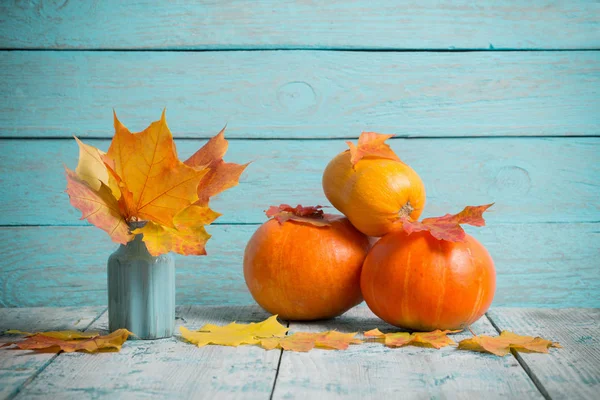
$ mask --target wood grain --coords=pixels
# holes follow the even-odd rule
[[[399,2],[377,1],[332,1],[317,3],[298,0],[282,2],[273,0],[256,2],[232,0],[213,2],[179,1],[176,5],[151,1],[121,2],[116,0],[99,2],[77,1],[29,1],[5,1],[0,8],[0,47],[8,48],[89,49],[97,48],[142,49],[315,48],[376,49],[465,49],[598,48],[600,44],[599,5],[595,2],[585,1],[553,2],[542,0],[496,1],[476,4],[467,0],[423,1],[410,0]]]
[[[372,399],[395,398],[411,399],[434,398],[456,399],[475,398],[543,398],[513,357],[500,358],[488,355],[459,351],[454,347],[448,347],[438,350],[410,346],[397,349],[388,348],[379,343],[365,343],[359,346],[352,346],[346,351],[341,352],[322,350],[316,350],[306,353],[284,352],[274,393],[273,399],[305,399],[309,398],[330,399]],[[290,323],[290,331],[309,331],[316,332],[334,329],[344,332],[363,332],[377,327],[385,332],[395,332],[399,330],[380,320],[365,307],[357,307],[342,316],[332,320],[315,323]],[[484,316],[472,326],[477,334],[492,334],[496,331]],[[451,336],[457,341],[471,335],[467,332]]]
[[[392,140],[391,145],[401,158],[417,171],[425,183],[428,201],[423,216],[436,216],[459,211],[466,205],[497,203],[485,217],[490,223],[559,222],[600,222],[600,206],[597,200],[600,196],[600,163],[600,138],[560,138],[536,139],[497,138],[469,140],[449,139]],[[239,186],[217,196],[210,206],[222,214],[217,223],[261,223],[265,221],[264,210],[270,205],[284,203],[329,205],[323,193],[321,181],[324,168],[335,155],[347,148],[343,140],[323,141],[232,140],[226,160],[241,163],[253,161],[242,176]],[[77,165],[78,149],[74,140],[0,140],[3,152],[0,162],[0,184],[9,190],[0,191],[0,225],[84,225],[88,222],[79,220],[81,213],[69,204],[68,196],[64,192],[66,185],[63,163],[72,168]],[[179,140],[177,144],[182,159],[186,158],[201,146],[205,141]],[[106,150],[109,140],[89,140],[85,142]]]
[[[158,119],[162,108],[167,106],[169,125],[177,137],[206,138],[216,134],[227,122],[229,138],[311,138],[356,137],[364,129],[408,137],[485,136],[600,136],[600,119],[598,93],[600,89],[600,52],[551,52],[455,53],[286,51],[282,52],[67,52],[11,51],[0,53],[0,136],[7,137],[112,137],[112,108],[132,130],[142,130],[152,121]]]
[[[77,398],[171,399],[175,398],[212,399],[268,399],[274,383],[280,352],[276,351],[268,352],[254,346],[231,347],[211,346],[200,348],[185,342],[179,336],[174,338],[151,341],[128,341],[119,353],[103,353],[92,356],[80,353],[63,354],[18,395],[16,399]],[[242,323],[261,321],[269,316],[254,305],[253,307],[178,307],[176,333],[181,325],[196,330],[206,323],[224,324],[234,321]],[[104,331],[107,327],[107,319],[105,315],[89,329]]]
[[[14,329],[29,332],[56,330],[85,330],[106,308],[100,307],[55,308],[40,308],[14,309],[0,308],[0,345],[16,340],[19,336],[3,334],[5,330]],[[39,353],[28,351],[21,351],[9,349],[0,349],[0,399],[10,399],[20,391],[26,383],[52,362],[57,356],[53,353]]]
[[[498,278],[494,305],[553,307],[600,307],[600,282],[597,278],[597,265],[600,224],[578,224],[492,224],[483,228],[470,230],[488,249],[495,261]],[[0,262],[0,305],[12,307],[90,305],[103,305],[107,304],[106,283],[106,260],[116,247],[105,233],[93,227],[17,227],[0,229],[0,252],[3,256]],[[177,304],[228,305],[254,304],[245,284],[242,269],[243,252],[247,242],[257,226],[233,226],[221,225],[208,228],[213,237],[208,243],[208,257],[176,257]]]
[[[500,330],[510,330],[523,335],[540,336],[550,340],[557,341],[564,347],[560,349],[552,349],[550,354],[518,353],[518,358],[539,386],[543,387],[550,399],[588,399],[597,398],[600,387],[600,309],[515,309],[493,308],[488,314],[495,326]]]

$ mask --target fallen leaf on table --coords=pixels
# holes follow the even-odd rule
[[[463,340],[459,344],[459,349],[483,352],[487,352],[499,356],[504,356],[510,353],[511,349],[523,352],[527,352],[548,353],[549,347],[561,348],[560,343],[547,340],[540,337],[524,336],[518,335],[512,332],[506,331],[502,331],[499,336],[493,337],[482,335]]]
[[[119,351],[123,344],[132,333],[125,329],[119,329],[109,334],[102,336],[97,333],[85,333],[73,331],[57,331],[34,333],[23,333],[28,335],[26,339],[18,342],[12,342],[4,344],[0,347],[5,347],[15,345],[20,349],[27,350],[46,350],[70,352],[83,351],[92,353],[101,350],[114,350]],[[11,331],[15,333],[20,331]]]
[[[410,333],[406,332],[388,333],[383,333],[377,329],[373,329],[364,333],[364,336],[368,338],[374,338],[382,341],[388,347],[402,347],[408,345],[413,345],[427,347],[432,347],[438,349],[451,345],[456,344],[452,339],[447,336],[448,333],[455,333],[459,332],[458,330],[454,331],[450,330],[437,330],[430,332],[418,332]]]
[[[243,344],[259,344],[260,340],[275,337],[283,337],[289,329],[281,325],[277,320],[277,315],[275,315],[259,323],[239,324],[234,322],[224,326],[219,326],[211,324],[207,324],[196,331],[192,331],[182,326],[180,330],[184,339],[200,347],[210,344],[219,345],[232,346],[236,347]]]
[[[327,331],[318,333],[299,332],[280,338],[274,338],[264,339],[260,341],[260,346],[268,350],[278,348],[290,351],[305,352],[309,351],[314,348],[334,350],[344,350],[348,348],[350,344],[359,344],[363,342],[356,338],[356,333],[341,333],[337,331]]]
[[[439,217],[426,218],[421,221],[412,221],[407,218],[399,220],[405,232],[410,235],[414,232],[427,231],[434,237],[439,240],[444,240],[454,242],[460,242],[465,240],[465,232],[460,224],[466,224],[479,227],[485,225],[485,221],[482,215],[489,208],[494,204],[490,204],[478,206],[467,206],[459,214],[449,214]]]
[[[85,332],[69,330],[63,331],[34,332],[34,333],[17,330],[8,330],[3,333],[8,334],[22,335],[29,336],[33,336],[37,334],[42,334],[45,336],[66,340],[73,339],[91,338],[94,337],[99,336],[99,332]]]

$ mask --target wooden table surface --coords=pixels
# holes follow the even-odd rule
[[[82,353],[56,354],[2,349],[0,353],[0,399],[54,398],[68,399],[126,398],[287,399],[441,398],[596,399],[600,388],[600,309],[494,308],[471,327],[475,333],[493,335],[504,329],[527,335],[538,335],[562,343],[563,349],[551,349],[550,354],[519,353],[501,357],[447,347],[440,350],[415,347],[392,349],[377,343],[367,343],[342,351],[315,350],[306,353],[267,351],[255,346],[228,347],[210,346],[199,348],[183,341],[178,334],[174,338],[152,341],[127,341],[119,353],[86,354]],[[107,327],[107,312],[103,307],[80,307],[76,308],[34,308],[0,309],[0,329],[42,330],[71,329],[104,331]],[[265,319],[268,315],[256,306],[180,306],[177,310],[177,324],[196,329],[206,323],[250,322]],[[288,323],[291,331],[318,331],[334,329],[344,332],[362,332],[373,328],[392,329],[362,305],[333,320],[309,323]],[[470,333],[459,333],[452,338],[459,340],[468,337]],[[6,336],[0,336],[0,342],[11,340]]]

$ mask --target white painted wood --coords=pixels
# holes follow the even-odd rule
[[[232,347],[210,346],[200,348],[185,342],[179,337],[154,341],[128,341],[119,353],[105,353],[93,355],[78,353],[63,354],[20,393],[17,399],[86,399],[105,398],[138,399],[268,399],[273,387],[280,351],[267,352],[255,346]],[[185,306],[177,309],[177,324],[196,329],[206,323],[225,324],[233,321],[244,322],[253,322],[265,319],[269,315],[257,307],[199,307]],[[107,316],[103,315],[90,329],[107,329]]]
[[[493,308],[488,314],[494,325],[500,330],[509,330],[519,334],[542,337],[546,339],[559,342],[563,347],[562,349],[550,349],[550,354],[518,353],[518,357],[538,385],[543,387],[550,399],[597,399],[600,395],[600,309],[584,309],[580,308],[564,309],[500,308]]]
[[[440,350],[412,347],[390,349],[378,343],[367,343],[359,346],[352,346],[346,351],[315,350],[308,353],[284,352],[274,393],[273,399],[413,399],[433,398],[456,399],[504,399],[509,398],[520,399],[543,398],[514,357],[500,358],[486,354],[461,351],[449,346]],[[291,331],[321,331],[335,329],[345,332],[365,331],[377,327],[384,331],[398,331],[373,315],[365,306],[358,307],[335,319],[316,323],[290,323]],[[495,330],[485,316],[472,327],[477,334],[494,334]],[[451,336],[456,340],[469,337],[469,332]]]
[[[69,308],[0,308],[0,344],[2,344],[16,340],[19,336],[9,335],[3,335],[3,332],[9,329],[13,329],[31,332],[55,330],[85,330],[107,308],[103,307],[73,307]],[[56,354],[25,351],[2,348],[0,352],[0,399],[10,399],[33,377],[55,359]]]

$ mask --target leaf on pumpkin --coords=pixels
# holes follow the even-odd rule
[[[225,127],[217,135],[209,140],[206,144],[187,160],[183,163],[189,166],[199,170],[209,169],[207,173],[202,179],[198,187],[198,199],[197,204],[204,206],[208,205],[209,199],[217,194],[237,185],[238,185],[240,176],[249,163],[243,165],[232,163],[226,163],[223,158],[228,148],[228,141],[224,138]]]
[[[239,324],[234,322],[224,326],[218,326],[211,324],[206,324],[197,331],[191,331],[182,326],[180,330],[184,339],[200,347],[210,344],[236,347],[245,344],[258,344],[263,339],[284,336],[288,329],[282,325],[277,321],[277,315],[274,315],[269,318],[259,323]]]
[[[279,348],[284,350],[300,352],[306,352],[316,348],[331,350],[346,350],[350,344],[359,344],[363,342],[355,337],[357,333],[343,333],[336,331],[327,331],[318,333],[299,332],[280,338],[274,338],[262,339],[259,345],[267,350]]]
[[[70,198],[70,203],[81,211],[82,215],[81,219],[86,219],[94,225],[107,232],[111,237],[113,241],[124,244],[131,240],[132,236],[129,232],[128,226],[121,214],[118,202],[109,187],[101,182],[98,190],[95,190],[77,176],[76,173],[65,167],[67,180],[67,192]]]
[[[427,231],[434,237],[439,240],[444,240],[454,242],[464,241],[466,233],[460,224],[466,224],[474,226],[486,226],[482,214],[494,204],[491,204],[476,206],[467,206],[459,214],[447,214],[440,217],[426,218],[421,221],[411,221],[407,218],[403,218],[401,221],[404,231],[409,235],[414,232]]]
[[[133,194],[134,215],[141,220],[150,220],[169,227],[174,227],[173,218],[180,211],[198,200],[197,191],[199,182],[207,173],[209,169],[197,170],[186,165],[178,159],[172,135],[167,125],[164,110],[161,119],[152,123],[144,131],[133,134],[119,122],[115,113],[115,135],[107,153],[108,158],[114,161],[116,174],[121,178],[123,184]]]
[[[412,345],[426,347],[432,347],[437,349],[456,344],[452,339],[447,336],[448,333],[455,333],[459,332],[458,330],[454,331],[450,330],[437,330],[430,332],[418,332],[410,333],[406,332],[388,333],[383,333],[377,329],[373,329],[364,333],[364,336],[368,338],[373,338],[383,342],[388,347],[396,348],[408,345]]]
[[[17,342],[6,343],[0,347],[15,345],[20,349],[27,350],[43,350],[71,352],[80,351],[90,352],[90,353],[102,350],[114,350],[119,351],[123,344],[132,333],[125,329],[118,329],[112,333],[102,336],[97,333],[93,336],[83,333],[76,333],[72,331],[59,331],[45,332],[32,334],[24,340]]]
[[[175,227],[172,228],[155,223],[151,221],[147,222],[145,226],[134,230],[132,234],[144,234],[143,239],[150,254],[154,256],[172,251],[184,255],[206,255],[205,244],[211,236],[206,230],[204,226],[210,224],[221,215],[207,207],[196,205],[192,205],[187,207],[176,215],[173,220]]]
[[[337,215],[325,214],[322,209],[324,207],[319,205],[306,207],[299,205],[295,207],[286,204],[282,204],[278,206],[271,206],[265,213],[267,217],[276,219],[281,224],[282,224],[289,220],[305,223],[320,227],[331,225],[331,222],[342,217]]]
[[[510,353],[511,349],[523,352],[527,352],[548,353],[549,347],[561,348],[560,343],[547,340],[540,337],[524,336],[518,335],[512,332],[506,331],[502,331],[499,336],[493,337],[482,335],[463,340],[459,344],[459,349],[483,352],[487,352],[499,356],[504,356]]]
[[[358,144],[356,145],[349,141],[346,142],[350,148],[351,162],[353,166],[366,156],[374,157],[393,160],[395,161],[402,162],[399,158],[385,141],[395,135],[388,134],[381,134],[373,132],[362,132],[358,140]]]

